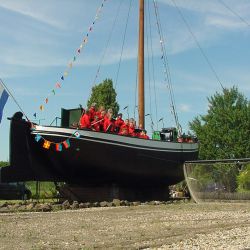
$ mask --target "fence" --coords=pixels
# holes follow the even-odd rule
[[[244,159],[235,159],[204,161],[195,161],[185,162],[184,167],[184,172],[189,191],[193,199],[198,203],[206,201],[250,201],[250,158]]]

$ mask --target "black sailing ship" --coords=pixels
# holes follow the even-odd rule
[[[111,185],[135,187],[161,187],[174,184],[184,179],[183,166],[183,162],[197,159],[198,155],[198,145],[197,141],[188,142],[186,141],[177,141],[176,132],[175,128],[162,129],[162,131],[158,131],[158,138],[148,140],[115,134],[77,129],[77,137],[76,135],[76,129],[63,126],[33,126],[33,124],[26,120],[21,112],[17,112],[11,119],[10,134],[10,166],[1,169],[0,176],[2,182],[26,181],[50,181],[89,186],[100,186]],[[139,115],[139,124],[144,125],[144,94],[140,90],[144,90],[144,49],[143,45],[144,29],[144,1],[140,0],[139,21],[139,56],[138,60],[139,100],[138,107]],[[46,149],[43,146],[44,140],[56,142],[67,141],[66,149],[56,153],[52,148]],[[44,139],[39,141],[40,136]]]

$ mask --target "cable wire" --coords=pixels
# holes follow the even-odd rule
[[[185,24],[187,28],[197,45],[200,51],[207,63],[214,75],[221,87],[224,91],[224,88],[220,79],[217,73],[212,64],[208,58],[206,54],[202,48],[198,40],[192,31],[192,30],[178,6],[176,5],[175,0],[172,0],[172,1],[180,16]]]

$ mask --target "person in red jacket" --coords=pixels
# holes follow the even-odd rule
[[[136,136],[135,129],[135,122],[133,118],[132,117],[129,121],[129,126],[128,131],[129,135],[133,137]]]
[[[104,123],[103,128],[104,128],[104,132],[114,132],[115,124],[114,126],[114,121],[112,116],[112,112],[108,112],[105,117],[104,119]]]
[[[121,135],[128,135],[129,124],[129,120],[127,118],[124,122],[123,126],[122,124],[121,126],[118,134]]]
[[[85,128],[90,129],[91,125],[90,121],[89,112],[90,111],[86,110],[80,119],[80,128]]]
[[[138,137],[144,139],[149,139],[149,137],[146,133],[148,132],[146,130],[142,130],[139,135]]]
[[[117,132],[119,132],[122,125],[124,124],[124,120],[122,119],[122,115],[123,114],[119,113],[115,122],[115,132],[119,133]]]
[[[96,114],[96,103],[92,103],[90,108],[89,111],[90,122],[92,122],[93,121]]]
[[[98,110],[97,112],[96,110],[96,115],[98,116],[99,120],[100,118],[102,115],[102,114],[104,110],[106,114],[105,107],[104,106],[100,106]]]
[[[95,131],[99,132],[100,130],[100,122],[101,122],[98,117],[99,116],[95,116],[94,121],[91,122],[91,128],[94,132]]]

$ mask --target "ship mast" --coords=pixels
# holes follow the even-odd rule
[[[140,126],[141,124],[144,129],[145,122],[145,118],[144,99],[144,0],[139,0],[139,36],[138,55],[138,102],[139,120],[139,124]]]

